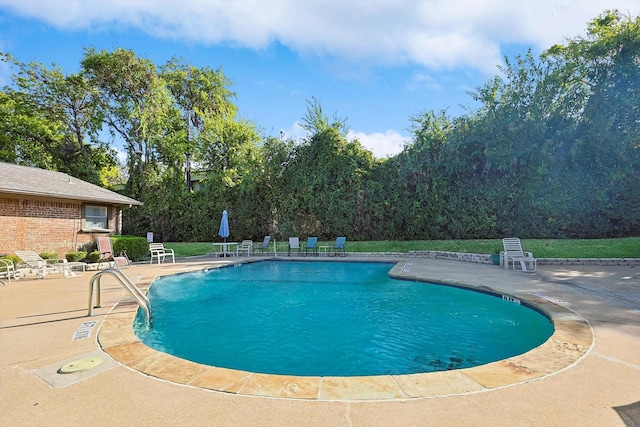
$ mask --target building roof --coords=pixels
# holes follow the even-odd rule
[[[0,193],[19,195],[84,201],[123,205],[143,205],[141,202],[68,175],[63,173],[8,163],[0,162]]]

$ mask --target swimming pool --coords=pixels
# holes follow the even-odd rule
[[[149,333],[136,326],[136,333],[142,342],[153,348],[194,362],[252,372],[306,376],[351,376],[418,373],[456,369],[479,365],[523,353],[545,341],[553,331],[551,321],[538,312],[503,298],[453,287],[390,279],[387,272],[394,264],[382,263],[308,262],[265,261],[163,278],[155,281],[148,294],[154,311],[155,326]]]

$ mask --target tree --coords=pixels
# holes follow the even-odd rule
[[[187,153],[195,155],[193,158],[197,165],[202,158],[201,148],[207,145],[207,141],[201,135],[212,131],[204,128],[207,126],[219,129],[234,119],[237,109],[230,99],[236,95],[229,89],[231,83],[221,70],[213,70],[208,67],[198,68],[180,61],[174,58],[162,67],[160,76],[164,81],[172,96],[175,107],[179,110],[183,120],[184,141],[182,145],[183,155]]]
[[[640,33],[640,17],[625,17],[615,10],[605,12],[589,23],[586,36],[568,40],[565,45],[555,45],[542,55],[553,67],[547,81],[557,100],[556,112],[566,121],[574,121],[573,133],[562,151],[565,156],[565,168],[571,175],[563,177],[566,184],[583,189],[579,193],[571,195],[567,213],[572,218],[569,233],[583,237],[635,235],[640,231],[640,201],[636,174],[630,172],[640,169]]]
[[[115,163],[115,154],[97,139],[97,130],[100,126],[96,103],[92,99],[92,89],[82,74],[65,75],[59,67],[49,69],[38,63],[24,64],[7,55],[2,55],[3,60],[15,66],[18,70],[13,76],[14,88],[5,88],[1,100],[3,113],[7,119],[3,121],[5,128],[3,134],[6,138],[4,151],[7,160],[12,160],[24,164],[43,167],[60,171],[94,183],[100,183],[102,170],[111,168]],[[13,142],[13,149],[8,148]]]
[[[127,153],[129,179],[127,184],[128,192],[132,197],[139,197],[145,194],[144,188],[155,181],[162,165],[170,165],[184,150],[175,149],[181,138],[179,132],[180,115],[173,107],[172,100],[164,82],[159,76],[154,64],[147,60],[138,58],[134,52],[122,49],[111,52],[88,49],[82,62],[83,71],[91,85],[96,88],[95,102],[100,107],[100,116],[106,124],[113,137],[117,137],[123,144]]]
[[[303,117],[301,125],[310,135],[315,135],[329,128],[335,129],[342,137],[346,137],[349,131],[349,127],[347,124],[347,119],[338,117],[337,113],[334,113],[333,120],[330,120],[324,113],[321,103],[315,97],[310,100],[307,100],[307,114]]]
[[[295,147],[292,157],[286,168],[286,180],[283,184],[284,203],[281,203],[281,209],[288,223],[282,225],[284,232],[330,238],[339,235],[360,235],[367,224],[362,222],[363,217],[362,213],[363,183],[374,164],[374,159],[371,153],[363,148],[357,140],[348,142],[340,133],[338,128],[328,127],[311,136],[307,141]]]

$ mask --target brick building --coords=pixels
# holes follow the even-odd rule
[[[77,250],[79,246],[94,240],[99,235],[122,233],[122,208],[143,205],[138,201],[62,173],[35,168],[0,162],[0,254],[10,254],[17,250],[33,250],[37,252],[56,252],[62,257],[65,253]]]

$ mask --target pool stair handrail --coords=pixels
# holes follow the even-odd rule
[[[94,275],[91,279],[89,287],[89,299],[88,316],[93,316],[93,308],[100,308],[100,297],[101,279],[103,275],[109,275],[115,278],[129,293],[143,309],[146,315],[147,321],[150,327],[153,323],[153,316],[151,310],[150,302],[146,295],[118,268],[112,267],[100,271]],[[94,290],[97,284],[96,305],[92,305]]]

